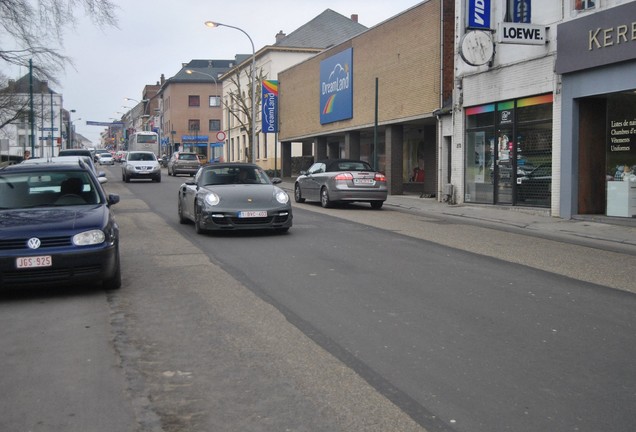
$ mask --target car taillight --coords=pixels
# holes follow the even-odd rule
[[[353,175],[350,173],[341,173],[337,175],[336,175],[334,179],[337,181],[344,181],[353,180]]]
[[[374,180],[377,182],[386,182],[386,176],[380,173],[376,173],[374,177]]]

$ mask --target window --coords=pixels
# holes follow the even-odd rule
[[[505,20],[506,22],[527,23],[531,23],[531,0],[506,0],[506,13]]]
[[[200,105],[200,99],[198,95],[192,95],[188,96],[188,106],[191,107],[199,107]]]
[[[209,96],[209,107],[217,107],[221,106],[221,100],[220,96]]]
[[[190,119],[192,120],[188,120],[188,130],[193,131],[199,131],[200,129],[200,120],[198,119]]]
[[[585,10],[595,8],[595,6],[596,0],[575,0],[575,10]]]
[[[221,129],[220,120],[212,119],[210,119],[209,122],[209,131],[218,131]]]

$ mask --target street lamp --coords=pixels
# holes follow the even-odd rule
[[[252,49],[251,75],[252,97],[252,105],[251,109],[252,113],[252,132],[251,136],[252,144],[252,163],[256,162],[255,154],[256,142],[256,94],[255,71],[255,50],[253,40],[246,31],[238,27],[217,22],[210,21],[206,21],[205,24],[207,27],[214,28],[222,26],[231,28],[239,31],[246,35],[250,42]]]

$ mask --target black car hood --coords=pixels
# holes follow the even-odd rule
[[[109,209],[104,205],[84,206],[54,207],[44,208],[0,210],[0,237],[4,237],[12,233],[25,231],[30,233],[41,232],[56,232],[73,231],[77,232],[89,229],[103,229],[107,222]]]
[[[267,184],[263,185],[243,184],[234,184],[231,185],[207,186],[203,188],[207,191],[217,193],[221,199],[221,206],[244,206],[248,204],[256,205],[261,204],[271,205],[271,203],[276,202],[274,195],[274,190],[280,189],[275,186]]]

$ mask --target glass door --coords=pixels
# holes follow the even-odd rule
[[[514,143],[511,138],[513,133],[512,128],[508,128],[499,130],[497,141],[497,158],[495,176],[496,193],[495,196],[495,204],[512,204],[513,192],[513,173],[514,165],[513,163]]]

